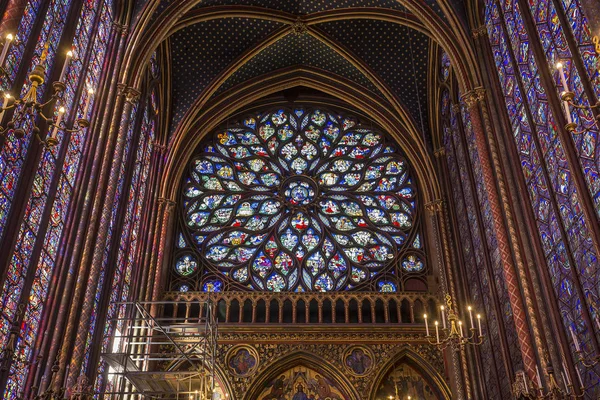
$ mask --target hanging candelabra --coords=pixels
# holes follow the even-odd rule
[[[6,137],[12,134],[17,139],[22,139],[28,134],[32,134],[44,147],[48,148],[58,145],[59,132],[68,133],[78,132],[90,125],[87,115],[94,91],[90,88],[81,116],[72,127],[68,127],[65,116],[66,110],[64,106],[63,95],[66,88],[65,80],[69,64],[73,56],[73,52],[69,51],[66,55],[59,80],[52,84],[53,92],[46,102],[39,102],[38,97],[38,90],[44,83],[46,79],[46,60],[48,56],[49,40],[44,45],[40,60],[28,76],[29,86],[24,95],[18,98],[14,97],[9,93],[5,91],[0,109],[0,136]],[[3,67],[10,46],[14,39],[13,34],[7,34],[0,56],[0,73],[4,76],[9,75]],[[6,124],[2,124],[6,111],[13,111],[11,119]],[[40,128],[42,122],[48,128],[44,136]],[[48,110],[51,110],[51,114],[47,115]]]
[[[556,379],[554,370],[552,366],[548,366],[546,370],[548,377],[546,390],[543,386],[539,372],[536,366],[536,375],[537,381],[535,386],[527,376],[523,370],[516,373],[516,380],[512,386],[514,398],[518,399],[533,400],[575,400],[585,397],[585,391],[584,387],[580,387],[580,394],[577,394],[574,389],[574,385],[569,378],[566,369],[561,374],[564,385],[564,391],[561,387]]]
[[[581,134],[588,132],[593,129],[593,126],[600,128],[600,101],[595,104],[587,105],[582,104],[575,99],[575,93],[571,91],[568,85],[564,69],[564,65],[562,62],[558,62],[556,66],[563,88],[563,90],[560,95],[567,119],[567,123],[564,128],[570,133]],[[575,109],[578,115],[584,114],[593,115],[593,123],[588,126],[581,125],[578,130],[578,124],[574,122],[571,113],[571,108]]]
[[[440,334],[440,325],[438,321],[434,321],[435,331],[435,340],[432,340],[433,336],[430,333],[428,319],[428,315],[424,314],[424,318],[426,329],[426,337],[430,344],[436,345],[442,349],[450,347],[454,350],[459,351],[466,345],[482,345],[483,339],[481,324],[481,314],[476,314],[478,325],[476,330],[473,315],[473,310],[471,306],[467,307],[470,323],[470,328],[466,329],[463,325],[463,323],[458,314],[453,308],[452,298],[446,294],[446,304],[440,306],[441,317],[442,325]]]

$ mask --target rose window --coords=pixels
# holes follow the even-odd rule
[[[212,276],[195,285],[198,290],[221,288],[226,281],[243,288],[273,291],[325,291],[349,289],[373,282],[372,289],[383,291],[396,291],[399,275],[423,273],[425,266],[417,224],[416,190],[407,161],[385,135],[358,123],[356,119],[320,110],[279,110],[247,118],[240,124],[219,131],[203,145],[191,164],[183,189],[183,231],[179,238],[180,256],[176,255],[175,268],[185,287],[189,289],[188,277],[203,267],[204,273]]]

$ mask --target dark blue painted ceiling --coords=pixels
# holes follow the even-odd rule
[[[404,26],[379,20],[356,19],[330,22],[310,27],[325,34],[352,53],[389,87],[409,112],[417,127],[428,134],[427,85],[427,72],[429,65],[429,39],[423,34]],[[239,57],[259,44],[283,24],[266,20],[243,18],[225,18],[195,24],[175,33],[170,39],[172,48],[172,95],[173,113],[172,130],[176,127],[187,110],[209,84]],[[290,34],[261,51],[232,75],[218,90],[217,94],[253,78],[288,66],[305,65],[321,69],[348,79],[377,94],[381,95],[371,82],[352,64],[322,42],[309,34]],[[308,14],[320,11],[354,7],[382,7],[403,10],[397,0],[363,0],[313,1],[303,0],[293,1],[271,0],[204,0],[196,8],[220,5],[249,5],[279,10],[296,14]],[[425,0],[438,13],[442,12],[435,0]]]
[[[303,65],[318,68],[343,77],[359,84],[369,90],[382,96],[372,82],[352,64],[328,46],[307,33],[299,35],[291,33],[282,39],[264,49],[239,69],[222,85],[217,94],[252,78],[257,77],[282,68],[298,65]]]
[[[204,0],[196,8],[221,5],[233,5],[254,6],[282,11],[296,15],[305,15],[323,11],[345,8],[366,7],[373,7],[386,8],[398,10],[406,10],[397,0]]]
[[[173,127],[177,124],[191,105],[211,81],[217,77],[219,73],[247,50],[254,47],[282,25],[278,22],[241,18],[229,18],[209,21],[193,25],[179,31],[171,37],[172,51],[172,78]]]
[[[317,25],[320,29],[324,31],[335,40],[348,48],[368,65],[375,73],[379,75],[408,109],[419,128],[423,127],[424,132],[428,132],[427,95],[427,74],[429,63],[429,40],[427,36],[404,26],[376,20],[344,20]]]

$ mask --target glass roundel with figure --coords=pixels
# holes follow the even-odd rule
[[[279,109],[246,117],[238,124],[218,130],[199,146],[198,151],[191,161],[182,186],[179,230],[176,239],[170,290],[190,291],[254,290],[267,291],[327,291],[356,289],[391,292],[410,289],[404,287],[407,280],[418,281],[425,287],[427,270],[419,219],[416,187],[409,164],[397,147],[386,135],[360,123],[357,118],[319,109],[298,108],[293,110]]]

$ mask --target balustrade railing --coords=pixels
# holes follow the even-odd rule
[[[167,292],[162,299],[171,302],[162,309],[162,319],[171,317],[188,322],[195,322],[201,317],[202,311],[195,303],[210,299],[215,303],[219,324],[237,324],[254,323],[277,324],[296,323],[317,324],[423,324],[423,314],[427,313],[431,319],[436,318],[439,301],[433,293],[413,292],[390,293],[364,292],[292,293],[252,292],[207,293],[201,292]]]

